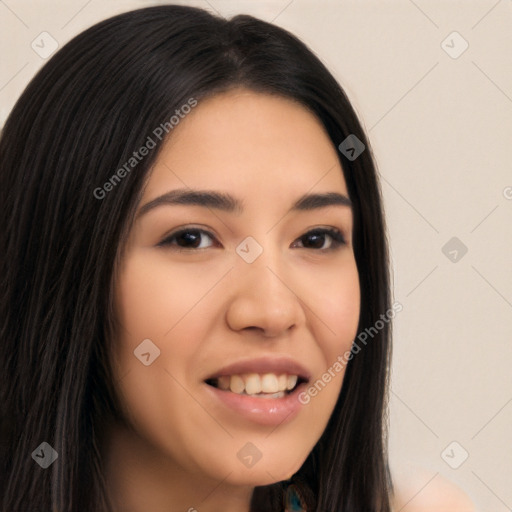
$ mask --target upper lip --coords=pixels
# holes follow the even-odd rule
[[[309,382],[311,374],[304,366],[287,356],[270,356],[247,359],[240,360],[225,366],[209,376],[206,380],[217,378],[221,376],[248,374],[251,373],[263,374],[267,373],[295,375]]]

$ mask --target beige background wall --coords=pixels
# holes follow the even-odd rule
[[[483,512],[512,511],[512,107],[512,0],[452,1],[410,0],[317,2],[312,0],[252,1],[212,0],[186,3],[214,10],[226,16],[242,12],[252,14],[290,29],[311,46],[338,78],[355,105],[370,138],[381,175],[392,250],[395,299],[404,306],[395,321],[394,356],[390,418],[391,458],[395,471],[407,471],[410,466],[424,469],[411,498],[441,474],[463,487]],[[0,2],[1,75],[0,80],[0,120],[2,124],[21,91],[45,60],[44,53],[51,50],[52,38],[60,45],[98,20],[136,7],[170,2],[95,0],[40,1],[6,0]]]

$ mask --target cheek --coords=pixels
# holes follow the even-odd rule
[[[119,320],[123,328],[123,337],[131,339],[131,343],[139,343],[148,338],[157,343],[168,344],[170,340],[176,340],[171,350],[175,356],[194,352],[194,343],[201,338],[197,335],[202,331],[202,324],[196,319],[206,317],[203,310],[211,306],[206,296],[219,278],[216,272],[204,272],[204,277],[175,268],[162,258],[150,258],[141,251],[126,259],[116,291],[116,299]],[[126,347],[122,346],[118,348],[122,350]],[[130,347],[132,351],[135,347]],[[172,360],[180,359],[176,357]]]
[[[157,444],[160,449],[168,450],[175,458],[183,459],[184,455],[172,440],[181,436],[186,432],[188,436],[204,436],[204,432],[194,432],[195,425],[203,425],[208,419],[201,405],[191,399],[189,391],[198,385],[191,376],[197,371],[197,355],[200,351],[200,343],[206,336],[208,328],[206,310],[212,306],[207,299],[201,300],[218,278],[210,275],[206,280],[194,278],[184,272],[178,273],[169,265],[163,265],[133,253],[126,258],[116,290],[116,309],[122,328],[115,345],[117,388],[125,417],[143,435]],[[161,352],[147,367],[133,354],[142,342],[148,339]]]
[[[123,326],[131,336],[156,337],[161,337],[170,330],[183,314],[186,306],[197,295],[190,283],[184,282],[183,276],[157,261],[135,254],[126,259],[117,289],[116,298],[119,308],[119,317]]]
[[[339,283],[333,283],[331,293],[326,292],[323,306],[326,316],[326,322],[335,333],[326,344],[325,351],[329,354],[328,363],[331,364],[340,355],[350,348],[356,336],[359,322],[360,310],[360,291],[358,275],[356,271],[352,271]]]
[[[308,410],[308,414],[303,417],[306,424],[305,430],[319,438],[323,431],[338,399],[343,383],[347,363],[346,352],[350,350],[357,334],[360,312],[360,293],[359,278],[355,259],[335,268],[327,269],[304,282],[307,299],[306,303],[311,309],[312,329],[322,357],[318,372],[312,378],[300,400]]]
[[[314,320],[315,330],[314,334],[317,341],[325,358],[325,363],[327,367],[331,366],[338,356],[342,354],[351,347],[353,341],[356,337],[360,313],[360,293],[359,278],[356,263],[353,258],[349,258],[344,264],[336,267],[322,269],[313,276],[306,278],[303,297],[307,297],[306,303],[311,309]]]
[[[331,396],[325,397],[330,403],[333,408],[341,389],[347,363],[346,354],[351,348],[358,330],[360,311],[360,292],[359,279],[356,266],[354,261],[351,271],[344,275],[343,283],[333,283],[331,295],[326,294],[326,299],[325,310],[329,313],[325,316],[336,334],[325,339],[324,350],[326,357],[326,367],[322,379],[330,389],[324,393]],[[343,361],[342,365],[339,360]]]
[[[206,318],[204,310],[208,301],[200,301],[212,284],[208,282],[199,282],[175,271],[170,267],[136,254],[128,257],[125,261],[116,290],[116,310],[122,328],[114,346],[113,358],[125,405],[138,418],[149,418],[162,408],[162,402],[171,408],[182,400],[182,389],[178,383],[188,388],[199,349],[207,326],[197,318]],[[150,364],[146,366],[136,355],[148,352]],[[167,398],[174,397],[172,401]]]

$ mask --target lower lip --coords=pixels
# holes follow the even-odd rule
[[[253,422],[258,424],[276,426],[291,421],[298,413],[303,405],[299,401],[298,396],[307,383],[303,383],[296,387],[292,393],[287,394],[281,398],[262,398],[239,394],[213,387],[205,383],[207,390],[213,397],[215,401]]]

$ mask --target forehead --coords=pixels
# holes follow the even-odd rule
[[[165,142],[153,168],[145,193],[146,198],[153,196],[165,189],[186,187],[199,188],[212,187],[256,193],[266,193],[273,196],[277,193],[301,194],[317,185],[321,188],[329,188],[347,194],[346,187],[336,149],[319,120],[303,106],[290,99],[241,89],[236,89],[203,100],[176,125]]]

